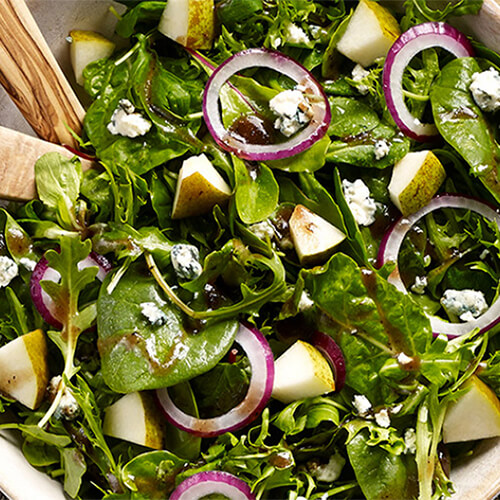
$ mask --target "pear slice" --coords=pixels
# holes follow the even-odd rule
[[[146,392],[133,392],[124,396],[106,409],[103,424],[103,430],[104,434],[110,436],[154,449],[162,449],[164,438],[164,420],[155,404],[152,395]]]
[[[83,71],[89,63],[111,56],[115,48],[115,44],[102,35],[93,31],[74,30],[70,32],[71,41],[70,52],[71,63],[74,71],[76,82],[80,85],[84,85]]]
[[[195,49],[210,49],[212,45],[215,32],[214,0],[168,0],[167,4],[161,18],[158,29],[162,34],[171,39],[188,48]]]
[[[374,63],[376,59],[386,56],[390,48],[397,38],[400,36],[401,32],[397,21],[388,10],[375,1],[367,0],[361,0],[355,10],[343,34],[337,44],[337,50],[344,55],[353,61],[360,64],[364,67],[368,67]]]
[[[290,232],[295,249],[301,264],[307,265],[320,263],[330,256],[334,251],[335,247],[345,239],[346,235],[320,216],[300,204],[295,207],[289,221],[289,226]]]
[[[408,153],[398,162],[394,166],[391,179],[388,188],[389,193],[392,201],[402,213],[406,216],[417,211],[429,203],[446,177],[446,173],[441,163],[432,151],[424,151]]]
[[[500,401],[492,389],[479,379],[477,376],[473,375],[462,385],[461,389],[469,389],[457,401],[451,404],[447,410],[444,420],[443,427],[443,442],[447,443],[467,441],[490,438],[500,436]]]
[[[331,367],[327,361],[317,349],[308,343],[298,340],[275,361],[275,376],[272,394],[272,397],[286,404],[300,399],[322,395],[331,392],[335,390],[335,383]]]
[[[191,157],[184,161],[179,173],[173,206],[172,215],[172,219],[177,219],[199,215],[210,212],[215,205],[221,205],[225,204],[231,195],[231,189],[206,156],[203,154]]]
[[[47,346],[45,336],[42,330],[36,330],[9,342],[0,349],[0,392],[16,400],[31,409],[36,409],[41,403],[44,398],[49,379],[49,373],[47,361]]]

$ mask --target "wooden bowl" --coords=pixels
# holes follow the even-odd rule
[[[70,70],[67,43],[65,39],[70,29],[91,29],[99,31],[108,36],[113,32],[114,19],[107,9],[112,2],[107,0],[26,0],[45,37],[71,83],[75,84],[73,76]],[[34,498],[38,500],[61,500],[66,498],[59,483],[33,468],[25,460],[20,449],[20,442],[15,433],[1,432],[0,437],[0,489],[13,500],[26,500]],[[453,500],[489,500],[500,494],[500,438],[487,440],[480,443],[471,457],[453,468],[452,477],[456,490]],[[483,6],[478,16],[467,16],[453,20],[456,26],[496,51],[500,51],[500,0],[484,0]],[[3,90],[0,87],[0,125],[33,134],[30,128]]]

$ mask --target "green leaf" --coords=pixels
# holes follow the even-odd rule
[[[65,229],[78,229],[80,226],[77,219],[76,208],[79,195],[82,178],[82,172],[81,163],[76,157],[70,160],[58,153],[47,153],[38,160],[35,165],[35,176],[37,191],[40,198],[47,207],[53,209],[56,213],[59,224]]]
[[[226,353],[233,341],[238,329],[238,322],[234,319],[210,322],[206,325],[200,324],[189,325],[186,317],[165,297],[153,278],[140,266],[136,265],[128,270],[111,293],[107,292],[106,281],[102,287],[98,302],[98,316],[99,350],[101,355],[103,375],[107,384],[115,391],[125,393],[140,390],[171,386],[210,370]],[[164,316],[160,324],[152,324],[142,312],[143,303],[153,303],[160,309]]]
[[[64,448],[61,452],[64,469],[64,490],[71,498],[75,498],[77,496],[82,484],[82,479],[87,469],[85,459],[79,450],[75,448]]]
[[[278,202],[279,192],[278,184],[271,170],[267,166],[255,163],[247,164],[235,156],[233,156],[233,164],[235,169],[236,189],[235,200],[238,213],[242,221],[248,224],[259,222],[269,217],[274,211]]]
[[[118,22],[115,29],[118,35],[125,38],[130,38],[134,33],[138,24],[143,23],[153,24],[157,25],[166,6],[166,1],[142,1],[137,5],[126,12],[126,13]]]
[[[496,141],[493,127],[493,123],[489,123],[485,116],[475,102],[469,89],[473,74],[482,70],[475,58],[468,57],[455,59],[445,66],[433,86],[430,94],[434,119],[437,127],[443,138],[464,158],[471,168],[471,174],[479,179],[496,199],[500,201],[500,182],[497,171],[500,167],[500,147]]]

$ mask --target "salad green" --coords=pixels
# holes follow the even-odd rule
[[[433,336],[429,314],[455,323],[461,320],[442,305],[445,290],[479,290],[490,307],[500,294],[500,227],[477,212],[446,207],[424,216],[404,239],[397,264],[408,293],[403,293],[388,281],[396,262],[376,262],[384,237],[400,215],[387,192],[393,166],[409,152],[431,149],[447,171],[440,192],[476,197],[498,209],[500,154],[499,113],[482,111],[469,89],[474,74],[500,65],[500,55],[474,41],[477,57],[454,58],[437,48],[428,48],[413,59],[404,74],[403,86],[408,108],[416,119],[435,122],[441,137],[433,143],[420,143],[400,133],[387,106],[382,85],[383,57],[374,63],[361,79],[353,76],[354,63],[335,50],[357,3],[340,0],[223,0],[215,3],[217,34],[212,49],[199,54],[164,37],[156,29],[166,1],[122,1],[127,8],[115,27],[126,48],[85,67],[85,89],[92,101],[85,118],[81,148],[98,159],[100,168],[83,172],[78,157],[68,160],[57,154],[44,155],[34,167],[39,198],[23,205],[12,203],[0,211],[0,255],[13,260],[19,273],[0,290],[0,347],[39,327],[48,335],[50,376],[62,376],[54,394],[47,396],[41,406],[31,411],[5,394],[0,395],[1,429],[18,429],[24,438],[23,451],[29,462],[62,482],[69,497],[117,499],[168,498],[183,480],[201,471],[227,471],[248,483],[257,499],[436,499],[453,493],[448,468],[473,452],[474,442],[442,444],[442,428],[448,406],[463,395],[462,383],[477,375],[500,396],[500,348],[497,324],[453,338]],[[305,66],[323,86],[333,116],[326,135],[297,156],[259,162],[244,160],[218,146],[205,125],[202,112],[204,88],[214,69],[236,53],[256,47],[278,50]],[[299,338],[307,343],[317,329],[338,343],[345,361],[345,386],[335,392],[283,404],[273,399],[246,427],[213,437],[200,437],[165,420],[165,443],[160,451],[103,434],[104,411],[127,393],[166,388],[177,406],[192,416],[208,419],[227,413],[244,399],[253,374],[245,354],[234,342],[241,321],[262,331],[276,359]],[[272,129],[271,98],[294,87],[290,79],[269,68],[238,73],[221,91],[221,115],[226,128],[242,117],[256,115]],[[172,219],[178,175],[184,159],[204,153],[234,192],[228,204],[196,217]],[[295,206],[304,206],[347,235],[332,255],[313,267],[299,265],[288,223]],[[402,31],[425,22],[440,22],[479,11],[482,1],[461,0],[438,10],[425,0],[406,0],[403,13],[395,14]],[[147,133],[137,138],[113,133],[109,126],[116,110],[129,105],[153,125]],[[60,328],[46,324],[32,299],[33,270],[43,258],[59,278],[42,278],[38,285],[55,306],[51,312]],[[343,185],[359,178],[367,186],[375,208],[371,225],[361,225]],[[174,271],[172,249],[179,243],[196,247],[202,271],[192,279]],[[101,282],[98,264],[80,265],[94,254],[107,257],[113,268]],[[61,414],[60,405],[69,394],[76,406],[72,416]],[[290,37],[292,24],[304,37]]]

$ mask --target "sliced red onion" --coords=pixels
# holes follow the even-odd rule
[[[274,361],[273,354],[266,339],[260,331],[249,325],[241,324],[235,340],[246,353],[251,369],[251,375],[247,394],[242,402],[225,414],[214,418],[202,419],[186,414],[175,405],[169,395],[167,387],[156,391],[157,400],[167,420],[175,426],[182,430],[201,437],[213,437],[228,432],[237,430],[247,425],[258,417],[270,399],[274,381]]]
[[[311,338],[311,342],[325,357],[329,362],[334,372],[335,386],[336,392],[342,389],[345,383],[346,372],[345,367],[345,362],[343,354],[340,348],[334,340],[329,335],[315,330]]]
[[[304,151],[326,134],[331,120],[331,113],[327,98],[321,86],[304,67],[284,54],[266,49],[249,49],[238,53],[229,58],[214,71],[207,83],[204,94],[203,105],[204,119],[211,134],[218,145],[242,158],[257,161],[275,160],[292,156]],[[290,78],[300,86],[305,88],[305,92],[312,97],[310,101],[313,116],[308,125],[284,142],[270,145],[250,144],[240,140],[229,132],[223,125],[219,105],[219,95],[221,87],[235,74],[250,67],[263,67],[272,69]]]
[[[434,139],[439,134],[434,124],[423,124],[411,114],[405,103],[402,84],[404,71],[414,56],[426,49],[436,47],[444,48],[457,57],[465,57],[474,55],[472,46],[464,34],[446,23],[438,22],[429,22],[412,27],[401,35],[392,46],[386,58],[383,73],[383,87],[388,108],[394,120],[403,133],[412,138],[423,142]]]
[[[92,162],[97,160],[97,157],[92,155],[87,154],[78,150],[71,146],[67,145],[62,145],[66,148],[65,149],[82,159],[87,160]]]
[[[30,291],[32,299],[37,309],[44,320],[52,326],[58,329],[62,328],[61,324],[56,318],[56,305],[49,294],[41,287],[41,281],[48,281],[59,282],[61,278],[60,273],[56,270],[50,267],[46,258],[42,257],[33,271],[30,282]],[[85,268],[97,266],[98,268],[97,278],[102,282],[111,268],[111,264],[105,257],[94,252],[91,252],[88,257],[83,260],[77,265],[80,270]]]
[[[405,286],[401,278],[398,266],[398,258],[401,246],[406,235],[417,222],[426,215],[438,209],[447,208],[465,209],[478,213],[490,221],[495,221],[500,230],[500,215],[494,208],[479,200],[461,195],[448,194],[437,195],[426,207],[406,217],[401,218],[385,235],[380,247],[378,257],[379,267],[388,262],[395,262],[396,266],[387,280],[401,291],[407,293]],[[500,300],[497,299],[484,314],[473,320],[462,323],[450,323],[434,316],[429,316],[432,329],[435,334],[445,334],[451,337],[465,334],[477,328],[482,332],[487,331],[500,321]]]
[[[183,481],[174,491],[170,496],[170,500],[198,500],[213,494],[221,495],[232,500],[256,500],[248,484],[235,476],[229,473],[221,471],[205,471],[194,474]]]

